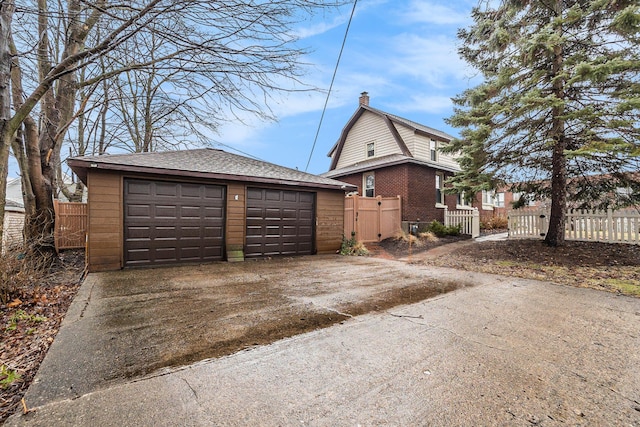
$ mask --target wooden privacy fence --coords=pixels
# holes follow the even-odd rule
[[[635,209],[628,209],[615,211],[611,209],[603,210],[582,210],[572,209],[567,212],[565,224],[565,239],[569,240],[614,243],[640,244],[640,212]],[[549,210],[537,210],[511,211],[508,216],[510,238],[536,238],[544,237],[548,231]]]
[[[375,198],[370,198],[355,195],[345,197],[344,233],[346,238],[351,238],[353,231],[357,240],[363,242],[378,242],[387,238],[392,237],[401,229],[401,200],[400,196],[388,198],[383,198],[379,196]]]
[[[61,202],[54,200],[54,206],[56,218],[55,223],[55,242],[56,250],[79,248],[85,248],[87,225],[87,203]]]
[[[444,217],[444,226],[460,226],[460,234],[469,235],[473,238],[480,236],[480,216],[477,208],[470,210],[459,210],[449,211],[445,206]]]

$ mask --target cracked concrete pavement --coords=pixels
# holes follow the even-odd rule
[[[425,277],[443,277],[477,284],[420,302],[350,318],[342,323],[219,358],[201,361],[181,368],[164,369],[142,378],[84,394],[76,398],[45,403],[29,414],[12,416],[6,426],[96,425],[159,425],[285,425],[312,426],[341,425],[520,426],[601,425],[640,426],[640,299],[522,279],[414,266]],[[392,265],[381,261],[384,269]]]

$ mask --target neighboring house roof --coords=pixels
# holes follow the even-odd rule
[[[23,202],[22,189],[22,185],[21,180],[18,176],[18,178],[8,178],[6,188],[6,201],[11,201],[16,203],[22,206]]]
[[[397,130],[393,124],[399,124],[409,128],[414,132],[438,141],[447,142],[451,141],[454,137],[444,132],[438,130],[372,107],[366,104],[361,103],[356,111],[349,120],[343,129],[340,137],[326,156],[333,158],[328,172],[321,175],[326,176],[342,176],[346,175],[345,170],[349,173],[357,172],[350,170],[358,165],[349,166],[338,171],[336,167],[349,133],[352,128],[364,112],[370,112],[382,118],[385,122],[402,153],[401,157],[403,162],[410,162],[418,164],[422,164],[445,170],[458,171],[459,169],[444,167],[439,163],[420,160],[415,159]],[[393,155],[386,158],[390,162],[388,165],[397,164],[399,159]],[[388,166],[387,164],[376,162],[377,167]]]
[[[345,176],[351,174],[363,172],[378,168],[392,166],[407,163],[433,167],[442,170],[453,172],[458,172],[459,169],[448,167],[438,163],[414,158],[401,154],[394,154],[385,156],[357,163],[343,168],[331,170],[320,175],[328,178]]]
[[[5,203],[4,211],[20,212],[24,213],[24,207],[21,203],[13,201],[14,200],[7,199]]]
[[[161,152],[125,154],[79,157],[68,160],[68,164],[86,185],[87,169],[97,169],[191,177],[285,185],[335,189],[353,190],[357,188],[349,184],[324,177],[303,172],[270,163],[233,154],[218,149],[207,148],[203,149]]]

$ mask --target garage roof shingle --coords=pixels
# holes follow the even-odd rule
[[[352,185],[328,178],[288,168],[271,163],[226,152],[218,149],[205,148],[200,149],[176,151],[77,157],[68,160],[68,164],[86,185],[87,169],[97,169],[191,177],[243,181],[312,187],[343,189],[350,192],[356,188]]]

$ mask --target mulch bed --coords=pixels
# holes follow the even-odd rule
[[[458,236],[446,236],[434,241],[424,239],[420,239],[419,242],[413,243],[410,246],[407,241],[394,238],[388,238],[376,244],[390,255],[396,258],[400,258],[408,256],[410,249],[412,254],[424,252],[439,246],[470,239],[470,236],[460,235]]]
[[[4,366],[19,375],[17,379],[11,380],[6,371],[0,371],[0,424],[22,407],[21,400],[30,384],[56,335],[69,306],[76,294],[85,269],[84,251],[64,251],[60,257],[60,262],[54,269],[31,286],[20,290],[6,305],[0,305],[0,367]]]

